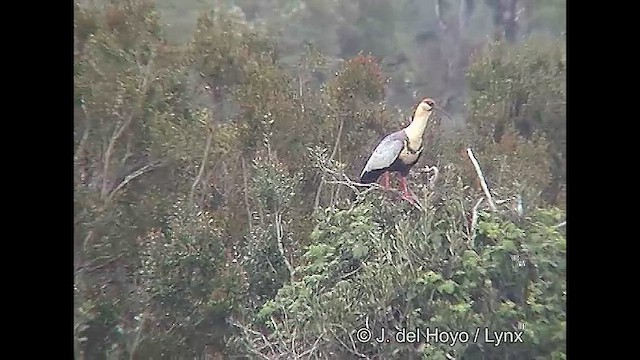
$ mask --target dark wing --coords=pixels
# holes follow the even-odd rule
[[[395,133],[384,138],[376,148],[366,164],[361,174],[361,178],[366,173],[372,171],[385,168],[391,165],[398,157],[404,146],[404,143],[399,135],[397,137]]]

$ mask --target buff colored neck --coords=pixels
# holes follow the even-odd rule
[[[433,110],[426,111],[422,109],[418,109],[415,114],[413,119],[411,123],[404,129],[406,134],[410,141],[415,142],[421,143],[422,138],[426,128],[428,120]]]

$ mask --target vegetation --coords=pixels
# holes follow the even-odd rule
[[[523,19],[514,31],[507,18],[497,21],[491,16],[504,2],[434,1],[420,9],[411,1],[217,1],[210,10],[192,0],[172,9],[166,1],[114,0],[75,7],[74,106],[75,233],[74,344],[76,359],[238,358],[257,359],[355,358],[408,359],[561,359],[566,357],[566,238],[565,227],[566,153],[566,60],[561,1],[522,1]],[[383,135],[405,124],[418,99],[430,95],[463,121],[456,124],[444,118],[429,124],[425,154],[411,176],[410,185],[420,200],[417,207],[399,199],[396,192],[353,185],[371,149]],[[378,338],[383,328],[390,342],[360,341],[367,328]],[[423,337],[417,342],[394,341],[417,328]],[[497,34],[491,42],[481,42],[471,29]],[[424,337],[436,331],[458,333],[457,337]],[[190,11],[200,14],[189,28]]]

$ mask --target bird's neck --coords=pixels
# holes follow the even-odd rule
[[[431,112],[423,114],[414,116],[413,120],[404,130],[406,134],[410,141],[415,142],[421,142],[424,133],[427,125],[428,120],[430,116]]]

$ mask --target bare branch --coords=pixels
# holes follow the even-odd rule
[[[86,251],[90,243],[93,239],[94,235],[94,231],[93,230],[89,230],[83,242],[83,252]]]
[[[352,346],[351,347],[347,346],[334,332],[334,337],[346,350],[355,355],[361,358],[366,359],[370,359],[367,355],[360,353],[357,349],[355,342],[351,333],[347,331],[344,327],[338,324],[333,324],[333,325],[342,329],[349,337]]]
[[[313,344],[311,348],[305,351],[298,356],[299,357],[301,358],[308,355],[311,356],[316,350],[317,352],[317,347],[320,341],[326,334],[326,330],[324,331],[323,331]]]
[[[261,338],[265,345],[265,347],[269,347],[269,348],[273,354],[278,354],[274,348],[272,343],[261,333],[245,326],[236,321],[229,319],[228,323],[242,330],[246,335],[250,333]],[[262,353],[253,348],[253,344],[248,346],[249,351],[265,359],[270,360],[270,358]]]
[[[344,119],[341,115],[340,119],[340,123],[334,146],[332,152],[330,156],[329,161],[333,160],[338,150],[344,125]],[[320,198],[322,190],[322,187],[325,182],[325,173],[323,173],[321,180],[316,193],[314,204],[314,209],[317,209],[319,206]]]
[[[205,169],[209,154],[213,136],[213,131],[210,130],[208,134],[202,160],[200,166],[198,174],[192,185],[189,198],[192,204],[194,201],[195,191],[198,185],[201,183]]]
[[[84,151],[89,134],[91,123],[85,103],[83,97],[81,100],[81,108],[85,115],[85,125],[84,129],[83,134],[76,149],[74,157],[77,162]]]
[[[279,251],[288,270],[290,274],[290,279],[293,284],[294,281],[294,276],[295,270],[291,264],[286,256],[283,243],[282,241],[283,237],[282,224],[282,220],[280,212],[277,212],[275,217],[276,219],[276,229],[277,243]]]
[[[362,265],[360,266],[354,270],[345,274],[341,276],[341,280],[343,280],[358,272],[364,268]]]
[[[120,162],[120,166],[124,166],[129,159],[133,154],[132,150],[131,152],[132,144],[132,137],[129,137],[127,140],[126,148],[125,150],[125,154]]]
[[[554,226],[554,228],[559,228],[565,226],[567,223],[567,221],[564,221]]]
[[[126,176],[122,182],[110,193],[107,199],[110,202],[115,195],[115,194],[125,186],[131,181],[140,176],[162,165],[161,161],[157,161],[146,165]]]
[[[434,189],[435,187],[435,183],[437,180],[439,175],[439,171],[438,167],[434,166],[427,169],[431,171],[435,174],[429,179],[429,187],[430,189]]]
[[[119,123],[110,139],[109,144],[104,154],[104,159],[101,198],[107,198],[108,194],[108,182],[109,176],[108,176],[111,159],[115,146],[115,145],[124,132],[130,125],[138,110],[143,106],[146,94],[149,88],[155,54],[154,52],[146,67],[146,71],[141,88],[139,91],[140,96],[138,102],[131,111],[128,116],[124,121]]]
[[[395,193],[396,195],[403,196],[404,194],[398,190],[392,189],[386,189],[378,184],[375,183],[365,184],[353,181],[347,175],[342,172],[338,172],[334,170],[328,168],[323,165],[318,165],[323,171],[332,175],[336,180],[330,180],[326,181],[328,183],[345,185],[352,189],[356,193],[363,195],[375,189],[382,189],[389,192]],[[423,210],[422,206],[416,201],[407,201],[416,208],[421,211]],[[368,188],[367,190],[361,191],[357,188],[360,187]],[[343,178],[345,180],[337,180],[339,178]],[[415,194],[412,193],[415,198]]]
[[[301,106],[301,110],[304,115],[305,110],[304,101],[302,100],[303,98],[303,85],[304,83],[302,74],[299,74],[299,97]]]
[[[497,211],[497,208],[490,193],[484,177],[481,170],[480,166],[473,153],[471,148],[467,148],[467,153],[474,166],[476,173],[480,181],[483,190],[491,208],[493,212]]]
[[[248,174],[247,174],[245,158],[241,155],[241,165],[243,174],[244,192],[244,200],[247,213],[247,219],[249,227],[249,233],[251,233],[253,229],[253,219],[250,206],[249,199]]]
[[[123,257],[125,253],[122,253],[114,257],[107,256],[101,257],[95,259],[89,263],[81,266],[75,270],[76,275],[77,274],[84,271],[87,272],[91,272],[97,270],[106,266],[110,264]],[[95,264],[103,260],[108,260],[101,264],[95,266]]]
[[[470,232],[470,237],[472,241],[475,237],[476,233],[476,229],[478,218],[478,209],[481,204],[484,200],[484,197],[481,197],[476,203],[472,209],[472,218]]]

